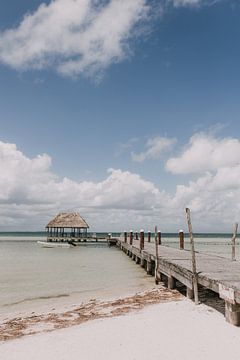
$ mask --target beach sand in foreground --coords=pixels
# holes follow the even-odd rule
[[[225,359],[238,360],[240,356],[240,329],[227,324],[222,315],[204,305],[195,306],[191,301],[185,299],[182,301],[165,303],[152,305],[126,315],[110,318],[100,319],[65,329],[57,330],[53,332],[38,334],[3,343],[0,347],[1,360],[21,360],[26,359],[45,360],[75,360],[83,359],[94,360],[98,359],[131,360],[159,359],[170,360],[182,359],[186,360],[195,359],[199,360],[214,359]]]
[[[93,321],[84,322],[79,325],[63,328],[55,331],[38,333],[13,340],[2,342],[0,346],[1,360],[21,360],[25,359],[46,360],[84,359],[93,360],[97,359],[132,360],[136,359],[144,360],[148,358],[170,360],[182,359],[186,360],[195,359],[199,360],[212,359],[227,359],[236,360],[240,358],[240,328],[229,325],[221,314],[205,305],[195,306],[193,302],[182,297],[175,302],[174,297],[156,303],[150,301],[150,295],[141,294],[142,298],[134,301],[132,296],[127,301],[121,300],[113,306],[107,306],[110,317],[106,316],[97,318]],[[152,305],[144,307],[144,296],[149,299],[147,303]],[[119,308],[119,313],[115,312],[116,308]],[[158,290],[154,290],[156,295]],[[40,327],[44,324],[40,322]]]

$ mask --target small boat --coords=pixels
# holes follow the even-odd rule
[[[37,241],[37,245],[38,243],[41,247],[48,248],[69,248],[73,246],[73,244],[69,243],[51,242],[41,241]]]

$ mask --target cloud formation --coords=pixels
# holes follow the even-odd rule
[[[175,138],[171,138],[163,137],[157,136],[159,137],[149,138],[145,146],[146,150],[140,153],[131,152],[131,156],[132,160],[138,162],[142,162],[147,159],[157,159],[161,157],[164,152],[171,149],[176,142],[177,141]]]
[[[141,29],[136,27],[148,19],[151,9],[146,0],[111,0],[107,1],[97,0],[53,0],[48,4],[43,2],[35,12],[26,14],[18,26],[0,33],[0,61],[18,70],[54,68],[60,73],[67,76],[77,76],[83,74],[93,75],[102,71],[112,64],[122,61],[129,55],[129,41],[133,38],[142,34]]]
[[[31,159],[18,150],[15,144],[0,142],[0,167],[5,170],[0,172],[0,225],[1,229],[19,230],[42,229],[52,216],[61,211],[80,211],[90,224],[92,230],[119,231],[144,228],[146,231],[153,228],[155,224],[159,225],[162,231],[177,231],[181,228],[186,228],[184,208],[190,206],[195,231],[231,231],[231,227],[234,221],[239,221],[240,211],[240,162],[236,156],[234,161],[226,153],[231,151],[239,156],[238,139],[217,139],[207,135],[199,134],[192,137],[186,150],[190,147],[192,165],[201,157],[209,161],[201,165],[202,172],[198,174],[198,178],[176,186],[176,191],[172,194],[165,192],[137,174],[119,169],[109,169],[105,179],[98,182],[84,181],[80,182],[74,181],[67,177],[61,179],[51,171],[51,159],[46,153]],[[199,157],[199,147],[192,145],[201,140],[207,143],[211,151]],[[183,162],[184,153],[179,158]],[[214,155],[214,146],[218,156]],[[226,154],[223,160],[222,154]]]
[[[169,159],[166,164],[166,169],[175,174],[180,174],[203,173],[207,171],[218,171],[219,168],[229,166],[234,166],[240,163],[240,140],[233,138],[228,138],[218,139],[210,135],[200,133],[192,136],[188,144],[180,156]]]
[[[30,222],[38,220],[39,223],[43,223],[50,216],[61,210],[82,209],[92,217],[94,213],[94,222],[106,227],[106,223],[102,224],[102,220],[99,220],[99,214],[102,213],[101,218],[105,218],[103,214],[108,214],[112,217],[113,212],[123,213],[127,215],[128,211],[142,213],[146,211],[150,211],[158,202],[160,204],[165,202],[166,198],[165,194],[156,188],[154,184],[141,178],[139,175],[117,169],[109,169],[107,177],[103,181],[97,182],[84,181],[79,183],[68,178],[59,179],[56,175],[51,172],[51,159],[47,154],[40,155],[32,159],[25,156],[22,152],[18,150],[15,144],[0,142],[0,167],[5,170],[0,173],[0,225],[4,226],[11,225],[15,223],[19,225],[31,218]]]

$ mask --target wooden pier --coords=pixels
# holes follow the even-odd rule
[[[167,276],[168,284],[168,288],[174,289],[176,280],[186,286],[186,291],[187,297],[192,299],[194,295],[192,264],[191,252],[183,249],[180,250],[160,245],[157,245],[158,251],[158,261],[156,261],[156,248],[155,243],[141,241],[132,239],[132,235],[129,240],[126,236],[119,238],[117,244],[124,252],[139,264],[146,269],[147,273],[157,277],[156,281],[161,281],[163,275]],[[219,297],[225,300],[225,317],[228,322],[236,326],[240,326],[240,262],[217,256],[200,253],[196,252],[197,280],[198,284],[219,294]]]

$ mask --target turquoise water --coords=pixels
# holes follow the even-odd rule
[[[94,298],[108,298],[117,297],[145,290],[154,287],[154,282],[152,276],[147,276],[145,271],[138,266],[116,247],[108,248],[107,244],[83,244],[78,247],[67,249],[60,248],[50,249],[42,248],[37,245],[37,240],[45,239],[45,233],[0,233],[0,310],[1,318],[15,314],[48,311],[84,302]],[[231,234],[196,234],[195,239],[195,249],[199,251],[231,258]],[[179,242],[177,234],[162,234],[162,244],[178,248]],[[185,237],[185,248],[190,249],[189,238]],[[239,245],[237,241],[236,258],[240,259]],[[97,236],[104,236],[103,232]]]
[[[146,275],[145,271],[131,261],[116,247],[109,248],[106,244],[89,244],[67,249],[61,248],[41,248],[36,242],[40,237],[35,238],[31,237],[23,240],[15,237],[8,238],[2,237],[0,243],[0,318],[16,314],[47,311],[87,301],[94,298],[103,299],[117,297],[142,291],[150,288],[154,285],[152,277]]]

